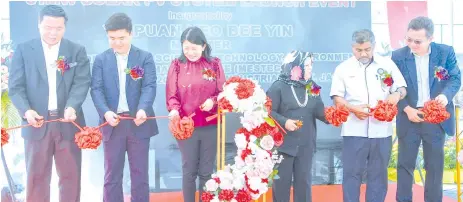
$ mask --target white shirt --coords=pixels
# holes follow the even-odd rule
[[[406,87],[406,83],[402,75],[395,64],[390,58],[386,58],[375,54],[374,61],[368,66],[361,64],[354,56],[337,66],[333,75],[330,96],[338,96],[342,97],[351,104],[356,105],[369,104],[372,109],[377,105],[377,100],[385,100],[390,93],[395,91],[400,87]],[[392,123],[388,122],[381,122],[372,117],[362,120],[358,119],[353,113],[349,113],[348,120],[343,124],[341,136],[353,136],[373,138],[382,138],[392,136]],[[389,87],[385,85],[379,77],[381,70],[390,73],[393,80],[393,85]]]
[[[57,60],[59,56],[59,52],[60,42],[58,44],[51,46],[51,47],[43,41],[42,40],[42,44],[46,65],[47,74],[49,90],[48,99],[48,110],[54,110],[58,109],[57,102],[57,92],[56,94],[57,88],[56,90],[57,84],[56,79],[58,70],[56,64],[56,60]]]
[[[431,47],[429,47],[429,49],[428,53],[422,56],[417,56],[419,55],[414,54],[415,61],[417,74],[418,96],[417,107],[423,107],[425,102],[429,100],[430,100],[430,96],[429,77],[430,74],[429,69],[429,58],[431,51]]]
[[[130,52],[130,48],[126,55],[121,55],[115,52],[114,52],[116,56],[118,69],[119,83],[120,91],[119,95],[119,99],[117,113],[126,112],[130,111],[129,110],[129,109],[126,97],[126,90],[125,86],[127,74],[126,75],[125,70],[128,66],[128,55]]]

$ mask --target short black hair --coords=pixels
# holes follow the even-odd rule
[[[193,27],[189,27],[185,30],[183,32],[181,36],[180,43],[181,41],[181,46],[183,46],[183,42],[187,40],[191,43],[198,45],[202,45],[200,46],[206,45],[206,47],[202,54],[202,55],[207,61],[211,61],[211,51],[212,51],[210,46],[208,43],[204,33],[203,32],[199,27],[191,26]],[[179,58],[179,60],[183,63],[187,61],[187,59],[184,53],[182,47],[182,53]]]
[[[40,22],[42,22],[42,21],[45,16],[56,17],[63,17],[65,21],[65,25],[67,23],[68,19],[67,15],[63,8],[59,6],[55,5],[46,5],[40,12]]]
[[[408,25],[408,30],[412,29],[413,30],[417,31],[423,29],[424,29],[428,38],[432,37],[434,32],[434,24],[432,20],[430,18],[421,16],[413,19],[412,19]]]
[[[124,29],[128,32],[131,33],[132,31],[132,21],[130,17],[127,14],[123,13],[115,13],[106,21],[105,25],[105,29],[107,32],[110,31],[115,31]]]

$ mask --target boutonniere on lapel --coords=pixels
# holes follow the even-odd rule
[[[448,80],[450,76],[449,77],[448,70],[442,67],[443,66],[439,66],[435,68],[434,74],[435,76],[438,80],[439,81],[444,80]]]
[[[61,72],[62,75],[64,75],[64,72],[75,66],[76,66],[77,63],[76,62],[70,63],[69,64],[65,57],[66,56],[59,56],[57,60],[56,61],[56,66],[57,70]]]
[[[393,85],[394,81],[391,74],[388,72],[381,68],[380,67],[377,71],[379,78],[381,81],[382,86],[385,87],[391,87]]]
[[[216,79],[216,74],[212,69],[208,68],[204,68],[202,71],[202,75],[205,80],[212,81]]]
[[[142,78],[144,74],[144,69],[137,65],[131,68],[127,68],[125,69],[125,73],[130,75],[133,80],[135,81]]]
[[[320,86],[313,82],[310,82],[310,83],[306,85],[306,89],[309,95],[313,96],[316,97],[314,96],[319,96],[321,88]]]

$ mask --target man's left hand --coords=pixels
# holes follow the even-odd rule
[[[137,112],[136,117],[134,121],[134,123],[138,126],[142,125],[147,119],[147,117],[145,111],[142,109],[141,109]]]
[[[74,108],[70,107],[69,107],[65,109],[64,114],[63,121],[66,122],[70,122],[75,121],[77,117],[76,116],[76,112]]]
[[[446,96],[442,94],[439,95],[434,99],[444,106],[446,106],[448,104],[448,100]]]
[[[389,97],[386,98],[386,102],[394,105],[397,105],[398,101],[399,103],[400,98],[400,94],[401,93],[395,92],[393,93],[387,96]]]

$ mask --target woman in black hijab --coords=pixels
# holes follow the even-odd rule
[[[311,191],[311,180],[312,157],[315,149],[316,133],[316,118],[328,124],[325,118],[324,111],[324,105],[319,95],[321,88],[311,79],[313,58],[311,53],[298,51],[293,51],[286,56],[283,62],[281,73],[277,81],[274,82],[267,92],[267,94],[272,100],[273,106],[271,114],[287,131],[283,144],[279,148],[279,154],[283,156],[283,160],[278,168],[279,179],[274,180],[273,191],[273,201],[278,202],[286,202],[290,200],[290,191],[293,177],[294,177],[293,190],[294,201],[300,201],[309,202],[312,200]]]

